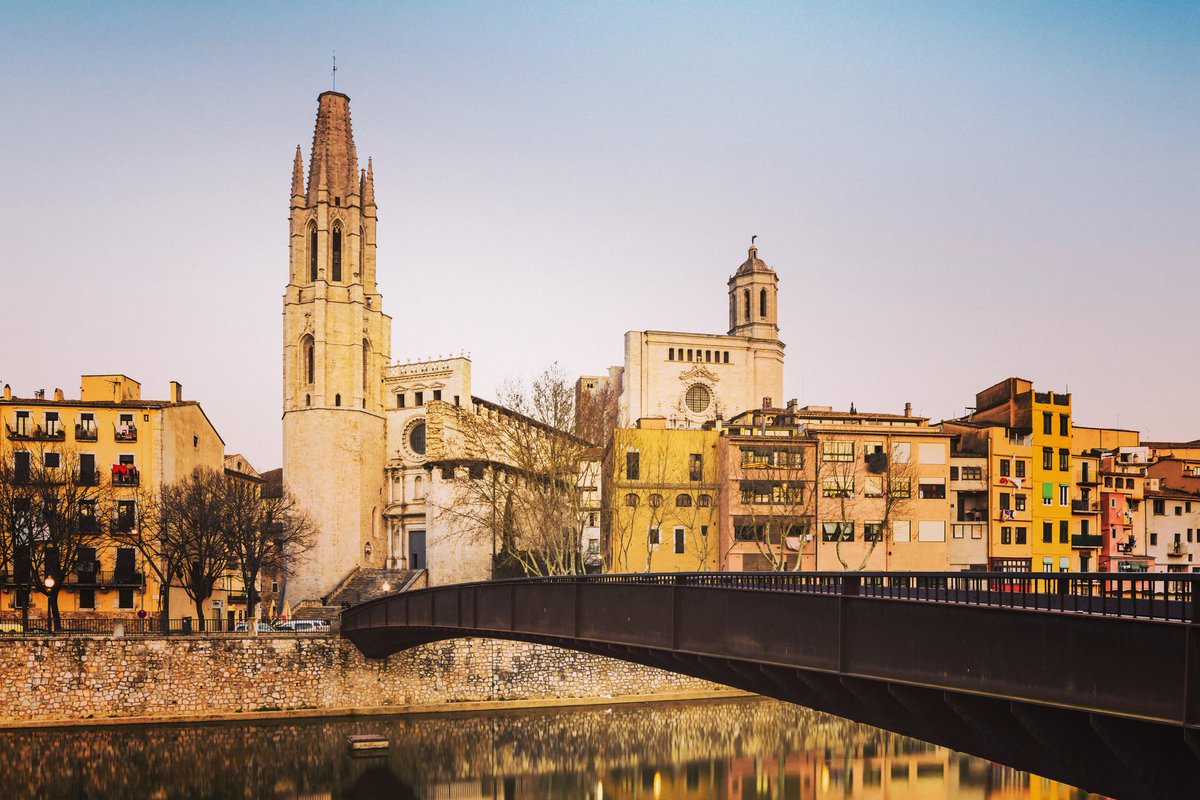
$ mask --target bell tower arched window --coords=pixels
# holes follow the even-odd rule
[[[367,339],[362,339],[362,386],[364,394],[364,400],[368,391],[369,382],[370,344]]]
[[[767,318],[767,292],[765,288],[760,291],[759,305],[760,307],[760,316],[763,320]]]
[[[744,302],[744,318],[747,323],[751,320],[751,299],[749,290],[744,290],[743,294]]]
[[[309,224],[308,233],[309,281],[316,281],[318,277],[318,235],[315,222]]]
[[[301,341],[302,365],[305,383],[310,385],[314,383],[315,365],[315,349],[313,337],[309,335],[305,335]]]
[[[332,233],[331,271],[332,275],[331,280],[339,283],[342,279],[342,228],[340,222],[335,222]]]

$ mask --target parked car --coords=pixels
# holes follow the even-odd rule
[[[277,630],[282,631],[298,633],[329,633],[331,629],[329,622],[319,620],[289,620],[278,624]]]
[[[262,633],[278,632],[276,628],[270,624],[259,619],[256,623],[257,632]],[[243,621],[237,623],[234,628],[234,632],[246,632],[249,630],[247,622]]]

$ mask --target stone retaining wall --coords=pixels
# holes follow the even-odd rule
[[[540,645],[495,640],[467,639],[429,644],[379,660],[366,659],[350,642],[335,636],[306,636],[117,638],[71,636],[39,638],[0,638],[0,725],[33,721],[65,721],[151,717],[174,718],[295,710],[374,710],[438,704],[518,700],[554,700],[717,690],[723,688],[700,680],[616,660]]]

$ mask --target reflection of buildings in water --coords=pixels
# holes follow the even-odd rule
[[[0,732],[0,782],[9,797],[120,796],[321,798],[410,797],[425,800],[537,800],[555,798],[588,798],[592,800],[822,800],[833,797],[900,800],[1075,800],[1065,788],[924,743],[781,702],[755,699],[436,716],[426,715],[269,723],[97,728]],[[345,736],[364,733],[385,734],[393,744],[385,758],[353,759],[346,753]]]

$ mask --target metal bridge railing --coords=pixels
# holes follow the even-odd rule
[[[1183,622],[1200,621],[1200,574],[1162,573],[955,572],[713,572],[576,575],[512,579],[494,582],[502,584],[600,584],[667,585],[863,597],[920,602],[935,602]]]

